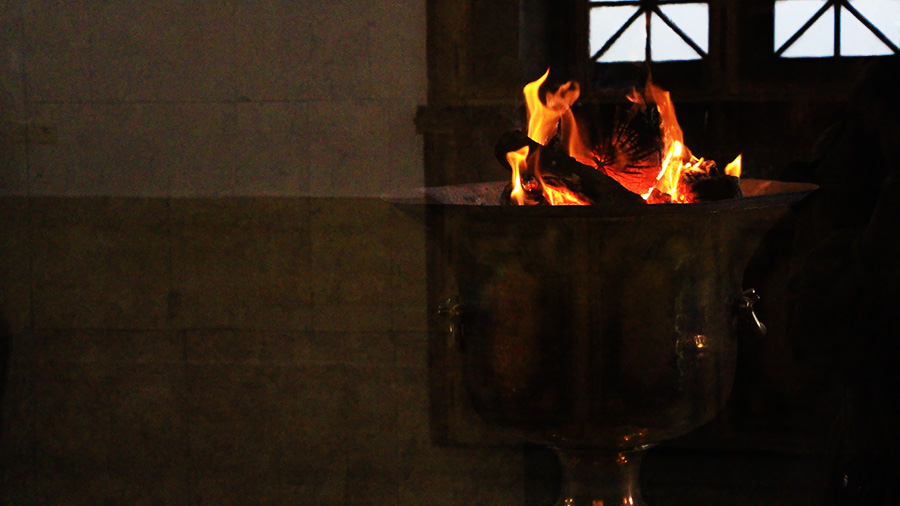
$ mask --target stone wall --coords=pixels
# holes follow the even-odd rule
[[[521,503],[521,458],[517,450],[470,450],[434,447],[429,436],[425,303],[424,231],[420,222],[371,197],[423,183],[422,141],[413,124],[416,107],[425,102],[425,2],[285,2],[279,1],[107,2],[3,1],[0,8],[0,305],[4,340],[11,341],[9,381],[3,401],[0,503],[14,505],[73,504],[418,504],[424,496],[439,504]]]
[[[432,444],[429,427],[424,231],[420,220],[376,199],[260,198],[205,199],[9,197],[1,199],[4,219],[0,239],[4,321],[11,328],[12,346],[8,389],[3,406],[3,481],[0,502],[13,505],[44,504],[419,504],[424,497],[435,504],[522,504],[522,457],[517,449],[440,448]]]

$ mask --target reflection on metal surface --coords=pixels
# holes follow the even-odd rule
[[[754,297],[741,291],[742,270],[761,236],[792,200],[787,198],[707,205],[643,206],[630,215],[620,209],[448,206],[441,208],[448,260],[458,298],[442,306],[441,312],[452,317],[451,328],[464,343],[462,361],[464,384],[473,407],[485,422],[557,449],[565,474],[559,505],[582,506],[601,504],[642,505],[637,477],[643,451],[658,442],[680,436],[712,419],[730,394],[736,363],[735,313],[751,316]]]

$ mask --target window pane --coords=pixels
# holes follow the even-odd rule
[[[849,3],[855,8],[874,25],[892,42],[896,45],[900,46],[900,0],[854,0]],[[846,14],[842,13],[842,20]]]
[[[638,9],[634,6],[605,6],[591,9],[589,19],[589,35],[590,55],[592,56],[603,47],[613,34],[615,34],[624,24]],[[643,47],[644,49],[643,35],[641,35],[641,40],[639,44],[641,56],[639,60],[643,61]],[[634,28],[634,24],[639,24],[643,25],[643,19],[642,17],[629,28]],[[600,61],[623,61],[621,60],[605,60],[601,57]],[[627,31],[622,37],[629,35]],[[643,27],[641,27],[641,32],[644,32]],[[618,42],[622,42],[621,38]]]
[[[605,62],[645,61],[646,32],[643,15],[633,22],[629,27],[598,61]]]
[[[888,55],[892,53],[891,49],[878,39],[875,34],[864,25],[851,13],[844,10],[841,14],[841,48],[840,52],[842,56]]]
[[[651,49],[653,61],[663,61],[686,60],[700,59],[702,57],[692,48],[660,18],[655,13],[651,20]],[[684,31],[682,25],[675,24]]]
[[[781,54],[785,57],[825,57],[834,55],[834,11],[833,7],[827,10],[805,33]],[[776,35],[778,32],[778,4],[776,4]],[[810,16],[800,22],[801,27],[811,16]],[[792,3],[806,3],[806,0],[800,0]],[[792,31],[785,39],[793,35]],[[781,48],[778,43],[776,49]]]
[[[825,4],[825,0],[780,0],[775,2],[775,13],[774,26],[775,32],[774,49],[777,50],[791,37]],[[833,38],[830,43],[833,45]]]
[[[698,45],[704,52],[708,52],[708,41],[709,23],[708,4],[704,3],[692,3],[688,4],[681,4],[661,5],[660,9],[666,16]],[[652,37],[656,38],[657,28],[657,24],[662,23],[662,20],[654,20],[652,28]],[[655,61],[657,52],[656,45],[656,41],[654,40],[653,56]]]

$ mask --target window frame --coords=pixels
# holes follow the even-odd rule
[[[603,87],[620,85],[627,81],[616,77],[636,74],[636,68],[642,68],[645,75],[650,72],[654,81],[679,96],[680,100],[732,100],[736,101],[832,99],[847,93],[873,60],[893,56],[799,57],[776,57],[774,45],[774,17],[775,1],[753,2],[738,0],[706,0],[709,7],[709,43],[707,56],[699,60],[652,62],[649,71],[645,64],[591,61],[588,31],[590,0],[575,0],[580,14],[577,45],[582,62],[576,77],[594,86],[588,88],[585,98],[591,100],[603,100],[614,95],[613,91],[605,92]]]
[[[782,58],[803,58],[807,56],[795,57],[784,57],[784,53],[808,31],[829,9],[834,8],[834,27],[832,32],[833,40],[833,54],[823,58],[843,58],[885,56],[889,55],[841,55],[841,30],[842,10],[846,10],[863,25],[896,55],[900,55],[900,48],[892,41],[876,26],[847,0],[824,0],[823,5],[792,35],[777,49],[773,48],[776,56]],[[775,20],[773,13],[773,25]]]
[[[652,23],[646,22],[649,31],[645,39],[644,62],[660,63],[672,61],[690,61],[708,58],[708,49],[704,50],[663,12],[659,5],[694,4],[704,4],[709,8],[709,0],[592,0],[588,2],[588,20],[590,20],[591,10],[597,8],[619,6],[627,6],[638,7],[635,12],[604,44],[597,52],[591,55],[588,47],[589,61],[597,63],[616,63],[614,62],[600,62],[599,58],[610,49],[626,30],[642,15],[646,18],[654,14],[686,43],[699,57],[686,60],[661,60],[653,61],[652,56]]]

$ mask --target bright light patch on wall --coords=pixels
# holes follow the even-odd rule
[[[592,2],[589,17],[589,32],[590,52],[593,60],[601,62],[625,62],[644,61],[647,57],[647,16],[650,20],[649,46],[650,60],[657,61],[697,60],[705,56],[708,50],[709,15],[707,3],[668,4],[663,2],[642,2],[631,0]]]
[[[774,35],[774,49],[777,55],[784,57],[817,57],[886,55],[900,52],[900,0],[777,0],[775,4]]]

